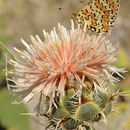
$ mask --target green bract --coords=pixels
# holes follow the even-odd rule
[[[85,82],[86,86],[82,87],[80,96],[77,94],[78,90],[78,83],[73,84],[73,85],[68,83],[65,88],[65,92],[63,97],[61,98],[63,99],[59,99],[59,97],[54,99],[56,103],[57,107],[56,107],[52,105],[51,110],[47,115],[51,121],[51,125],[58,129],[59,130],[74,130],[72,129],[80,130],[84,128],[84,129],[88,130],[92,130],[94,129],[92,126],[93,122],[98,122],[102,120],[104,120],[105,116],[107,116],[111,113],[112,109],[112,100],[109,99],[112,94],[108,94],[102,87],[103,86],[99,87],[100,85],[96,88],[93,83],[89,80],[87,79]]]

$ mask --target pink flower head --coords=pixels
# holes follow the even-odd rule
[[[89,78],[94,81],[102,79],[104,80],[108,80],[112,82],[119,79],[117,79],[111,75],[114,73],[120,75],[119,72],[125,72],[124,69],[117,69],[109,64],[116,60],[116,56],[117,48],[114,41],[112,44],[109,40],[107,36],[99,35],[100,36],[92,35],[88,34],[80,29],[80,27],[74,29],[74,24],[72,20],[72,25],[70,30],[68,30],[64,27],[59,24],[58,27],[58,34],[54,28],[49,34],[43,30],[44,37],[44,41],[41,40],[37,34],[35,38],[31,36],[32,44],[27,44],[22,38],[21,40],[27,49],[23,51],[14,48],[20,55],[22,59],[16,61],[10,60],[9,63],[14,66],[14,70],[10,71],[13,75],[12,81],[15,83],[15,86],[9,86],[15,88],[15,93],[22,96],[22,102],[26,103],[36,95],[39,93],[43,93],[46,96],[52,99],[57,95],[63,96],[65,88],[66,83],[71,81],[75,81],[82,85],[85,85],[81,77],[85,76]]]

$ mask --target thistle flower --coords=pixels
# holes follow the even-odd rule
[[[84,82],[84,77],[86,77],[92,81],[95,82],[101,79],[104,80],[113,82],[120,79],[113,78],[113,73],[117,73],[121,77],[120,72],[125,72],[125,69],[118,69],[109,65],[116,60],[116,56],[117,48],[115,42],[110,42],[107,36],[99,35],[99,36],[87,34],[79,28],[81,27],[75,28],[72,20],[71,29],[67,30],[63,25],[58,24],[58,33],[55,28],[49,34],[43,30],[44,37],[44,41],[41,40],[37,34],[35,38],[31,35],[32,44],[27,44],[22,38],[21,41],[26,48],[24,51],[14,48],[20,55],[22,59],[17,59],[17,61],[11,60],[8,62],[15,68],[11,71],[7,71],[12,74],[13,74],[13,78],[8,80],[14,81],[15,85],[9,85],[17,95],[22,97],[22,102],[26,103],[32,99],[36,94],[41,93],[50,99],[51,103],[54,103],[54,97],[59,95],[61,100],[64,95],[65,89],[66,84],[76,82],[83,86],[86,86]]]
[[[50,126],[59,130],[66,129],[70,130],[71,129],[81,130],[85,129],[88,130],[92,129],[92,123],[102,120],[106,121],[106,117],[110,114],[113,108],[112,102],[114,98],[119,95],[119,92],[112,92],[108,85],[120,79],[113,76],[114,73],[123,78],[123,77],[120,73],[127,72],[123,69],[119,69],[111,65],[116,59],[116,55],[118,48],[116,42],[109,42],[109,35],[91,35],[80,29],[80,27],[75,28],[72,20],[71,23],[71,29],[67,30],[63,25],[58,24],[58,31],[54,28],[49,34],[43,29],[44,38],[43,42],[37,34],[36,37],[31,36],[32,44],[28,44],[22,38],[21,41],[26,48],[27,49],[23,51],[13,47],[19,54],[20,58],[15,58],[8,50],[3,47],[13,59],[8,62],[13,66],[13,70],[7,71],[7,73],[13,74],[12,79],[7,78],[14,83],[14,85],[8,84],[8,88],[14,92],[16,96],[20,96],[22,101],[14,103],[28,103],[31,99],[40,94],[40,99],[37,103],[33,114],[28,113],[26,114],[46,117],[50,123],[47,128],[51,129]]]

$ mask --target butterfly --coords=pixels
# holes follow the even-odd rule
[[[76,13],[74,13],[72,14],[72,18],[75,22],[75,23],[79,24],[81,28],[85,28],[83,27],[86,26],[85,30],[89,30],[93,32],[100,33],[108,32],[109,31],[111,27],[113,27],[115,21],[117,16],[117,13],[119,9],[120,4],[119,0],[90,0],[88,4],[83,9]]]

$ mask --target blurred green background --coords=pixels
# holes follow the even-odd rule
[[[30,43],[29,36],[37,34],[43,39],[42,33],[42,29],[46,29],[46,31],[50,31],[54,27],[56,27],[58,22],[59,22],[65,26],[69,29],[70,27],[70,19],[72,12],[76,12],[80,9],[85,6],[88,0],[77,0],[0,0],[0,42],[2,42],[14,53],[13,47],[15,46],[20,49],[23,49],[19,39],[22,37]],[[41,125],[28,118],[30,117],[20,115],[20,113],[27,111],[27,107],[31,106],[19,105],[13,105],[10,103],[14,100],[7,89],[6,83],[5,76],[3,69],[5,69],[5,57],[2,51],[0,49],[0,130],[38,130],[42,129],[43,130]],[[119,88],[123,91],[130,91],[130,0],[121,0],[120,6],[120,10],[118,14],[118,17],[116,21],[115,26],[112,30],[112,34],[111,39],[117,39],[120,46],[118,54],[118,60],[116,64],[119,67],[127,68],[128,72],[124,74],[125,80],[121,80],[115,87]],[[113,115],[108,119],[108,123],[106,124],[101,123],[95,126],[99,130],[130,130],[130,96],[120,96],[117,105],[119,108],[120,115],[118,114]],[[61,8],[61,10],[58,9]]]

